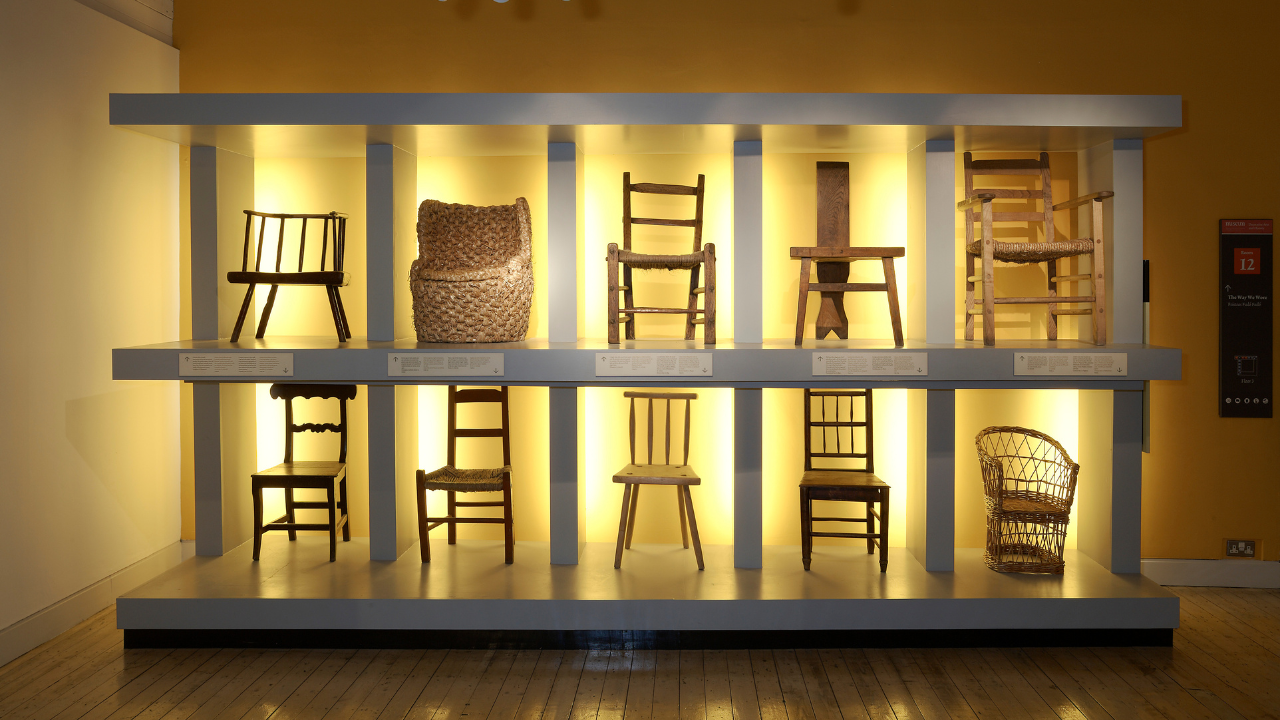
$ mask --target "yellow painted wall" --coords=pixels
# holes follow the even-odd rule
[[[1273,481],[1280,458],[1277,420],[1218,419],[1216,415],[1216,272],[1212,268],[1218,218],[1280,216],[1273,169],[1280,161],[1280,150],[1263,140],[1270,135],[1280,101],[1265,83],[1280,70],[1272,36],[1280,8],[1258,0],[1231,4],[1144,0],[1104,8],[1028,4],[1006,12],[958,12],[953,4],[930,0],[914,3],[735,1],[623,3],[598,0],[487,2],[483,0],[389,0],[376,6],[330,0],[255,2],[248,0],[180,0],[175,11],[175,42],[182,52],[181,85],[183,92],[680,91],[760,91],[1182,94],[1185,127],[1145,142],[1144,254],[1152,263],[1151,342],[1184,349],[1183,380],[1154,384],[1152,399],[1152,453],[1144,458],[1143,554],[1148,557],[1216,557],[1224,534],[1265,538],[1269,559],[1280,557],[1280,487]]]

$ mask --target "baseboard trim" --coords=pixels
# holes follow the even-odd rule
[[[52,639],[115,602],[116,598],[146,582],[194,555],[194,542],[178,541],[59,601],[16,622],[0,631],[0,662],[1,666]]]
[[[1226,587],[1251,588],[1280,588],[1280,562],[1252,560],[1224,559],[1144,559],[1141,563],[1141,573],[1162,586]]]

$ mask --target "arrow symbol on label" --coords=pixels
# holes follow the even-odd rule
[[[1231,290],[1231,286],[1229,284],[1225,286],[1225,290],[1229,291]]]

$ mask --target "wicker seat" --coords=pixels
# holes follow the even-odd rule
[[[1094,241],[1086,239],[1046,242],[1009,242],[997,241],[993,243],[993,258],[998,261],[1019,264],[1039,263],[1093,253]],[[981,257],[982,253],[981,243],[975,240],[966,247],[968,254]]]
[[[988,427],[976,436],[976,445],[983,477],[988,526],[985,559],[988,566],[995,571],[1062,574],[1064,570],[1063,550],[1079,469],[1059,443],[1044,433],[1020,427]]]
[[[441,490],[455,492],[495,492],[502,491],[504,474],[511,472],[511,467],[476,469],[457,469],[449,464],[430,473],[424,473],[422,483],[425,490]]]
[[[425,200],[420,205],[417,227],[420,257],[412,263],[409,280],[413,298],[414,320],[418,342],[507,342],[523,340],[528,329],[533,287],[530,211],[526,200],[519,197],[513,205],[482,207]]]

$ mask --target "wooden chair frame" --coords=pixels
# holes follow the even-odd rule
[[[345,342],[351,338],[351,333],[338,288],[348,285],[350,276],[344,269],[346,215],[335,212],[324,214],[274,214],[245,210],[246,226],[241,271],[228,271],[227,280],[234,284],[247,284],[248,288],[230,340],[237,342],[248,313],[257,284],[270,284],[271,288],[255,336],[263,339],[279,285],[312,286],[325,287],[339,342]],[[319,271],[304,271],[307,221],[316,219],[323,221]],[[296,271],[282,271],[286,222],[295,219],[302,220]],[[278,220],[279,228],[274,271],[263,271],[261,267],[263,242],[268,218]],[[249,269],[250,248],[253,244],[253,228],[256,217],[258,229],[253,271]],[[325,270],[326,260],[333,266],[331,270]],[[332,260],[327,256],[332,245]]]
[[[716,344],[716,292],[714,243],[702,244],[704,205],[705,176],[700,174],[696,186],[643,183],[631,183],[628,172],[623,174],[623,245],[621,250],[615,242],[608,245],[608,343],[620,344],[619,324],[626,324],[625,337],[630,340],[636,339],[636,316],[642,314],[682,314],[686,316],[685,340],[694,340],[694,325],[703,324],[704,344]],[[690,276],[687,308],[635,307],[633,293],[633,269],[689,269]],[[693,252],[689,255],[646,255],[632,252],[632,225],[649,225],[687,227],[693,229]],[[689,220],[633,217],[631,209],[632,192],[644,194],[673,195],[690,195],[696,198],[695,218]],[[699,286],[699,271],[705,272],[705,285]],[[699,295],[704,295],[703,308],[697,308]],[[619,307],[618,292],[623,293],[623,305]]]
[[[869,555],[878,547],[880,571],[886,573],[890,486],[874,475],[873,409],[872,390],[816,390],[804,389],[805,473],[800,484],[802,559],[805,570],[810,570],[814,537],[865,539]],[[862,502],[866,504],[864,517],[813,516],[812,502],[816,500]],[[860,459],[865,463],[862,470],[814,468],[813,459]],[[813,530],[814,522],[863,523],[865,532],[830,532]],[[863,398],[864,420],[854,420],[854,402],[855,398]],[[865,428],[864,451],[858,452],[854,435],[857,428]],[[849,420],[841,420],[840,399],[849,399]],[[840,446],[841,429],[849,429],[849,445],[845,451]],[[827,398],[835,398],[834,419],[827,420]],[[820,399],[822,409],[818,419],[813,419],[813,398]],[[820,450],[814,448],[813,431],[819,429],[822,441]],[[835,450],[831,450],[827,443],[828,433],[834,430]]]
[[[970,151],[964,154],[965,198],[956,208],[965,212],[966,290],[965,340],[974,340],[974,318],[981,314],[984,346],[995,345],[995,304],[1044,304],[1048,306],[1046,323],[1047,339],[1058,340],[1057,316],[1088,315],[1092,317],[1094,343],[1106,345],[1106,274],[1103,201],[1114,196],[1113,191],[1102,191],[1054,204],[1048,153],[1041,153],[1037,160],[1009,159],[973,160]],[[996,297],[994,289],[994,264],[996,260],[1017,263],[1047,263],[1047,295],[1043,297]],[[1053,216],[1055,211],[1075,208],[1090,204],[1092,238],[1056,242]],[[993,224],[1001,221],[1040,222],[1044,228],[1045,242],[1006,243],[995,240]],[[974,176],[1017,176],[1039,177],[1040,190],[987,189],[974,187]],[[1092,254],[1090,274],[1059,275],[1057,260]],[[1010,199],[1038,201],[1043,205],[1039,211],[1015,212],[995,212],[992,201]],[[1090,281],[1091,295],[1059,295],[1062,283]],[[1089,308],[1059,308],[1060,304],[1089,304]],[[982,298],[975,298],[975,287],[981,282]],[[975,223],[981,227],[981,236],[975,239]],[[976,265],[979,260],[982,266],[980,276]]]
[[[690,485],[699,485],[701,481],[688,464],[690,446],[691,402],[697,398],[696,393],[628,391],[623,395],[630,400],[630,455],[631,463],[614,475],[613,482],[625,484],[615,556],[615,568],[620,568],[624,549],[630,549],[635,525],[639,486],[645,484],[675,486],[683,546],[689,550],[691,536],[696,560],[700,571],[705,569],[703,556],[690,489]],[[671,404],[672,400],[685,400],[682,459],[679,465],[671,465]],[[648,399],[647,428],[647,463],[637,463],[636,448],[637,442],[636,399]],[[665,454],[663,463],[654,463],[654,400],[665,402]]]
[[[462,388],[450,385],[448,393],[447,466],[430,475],[420,468],[417,472],[417,509],[421,559],[423,563],[430,563],[429,531],[441,525],[448,525],[448,544],[457,544],[457,524],[503,524],[505,532],[505,564],[513,564],[514,553],[509,406],[509,391],[507,387],[491,388]],[[503,463],[500,484],[489,480],[481,481],[480,487],[467,481],[468,470],[456,470],[457,439],[462,438],[495,438],[501,438]],[[457,405],[472,403],[500,403],[500,428],[458,428]],[[429,489],[447,490],[447,516],[429,517],[425,494]],[[503,507],[503,517],[459,517],[458,508]],[[502,492],[504,498],[499,501],[458,501],[458,492]],[[432,475],[443,478],[453,475],[455,479],[444,482],[433,480]],[[488,472],[495,476],[499,471],[495,468]],[[442,476],[441,471],[453,471]]]
[[[288,531],[290,541],[296,540],[298,530],[328,530],[330,537],[330,562],[336,561],[336,536],[340,528],[344,543],[350,540],[346,478],[347,432],[347,401],[356,398],[357,386],[349,385],[273,384],[269,391],[272,398],[285,400],[285,450],[283,463],[253,475],[251,488],[254,518],[253,560],[259,560],[262,533],[273,531]],[[294,435],[303,432],[335,432],[341,437],[338,461],[294,461]],[[300,398],[338,399],[340,408],[340,423],[294,423],[293,399]],[[269,523],[263,523],[263,492],[264,488],[282,488],[285,494],[285,515]],[[296,516],[297,509],[323,509],[328,511],[328,523],[297,523]],[[295,489],[323,489],[327,494],[325,501],[298,501],[293,498]]]

